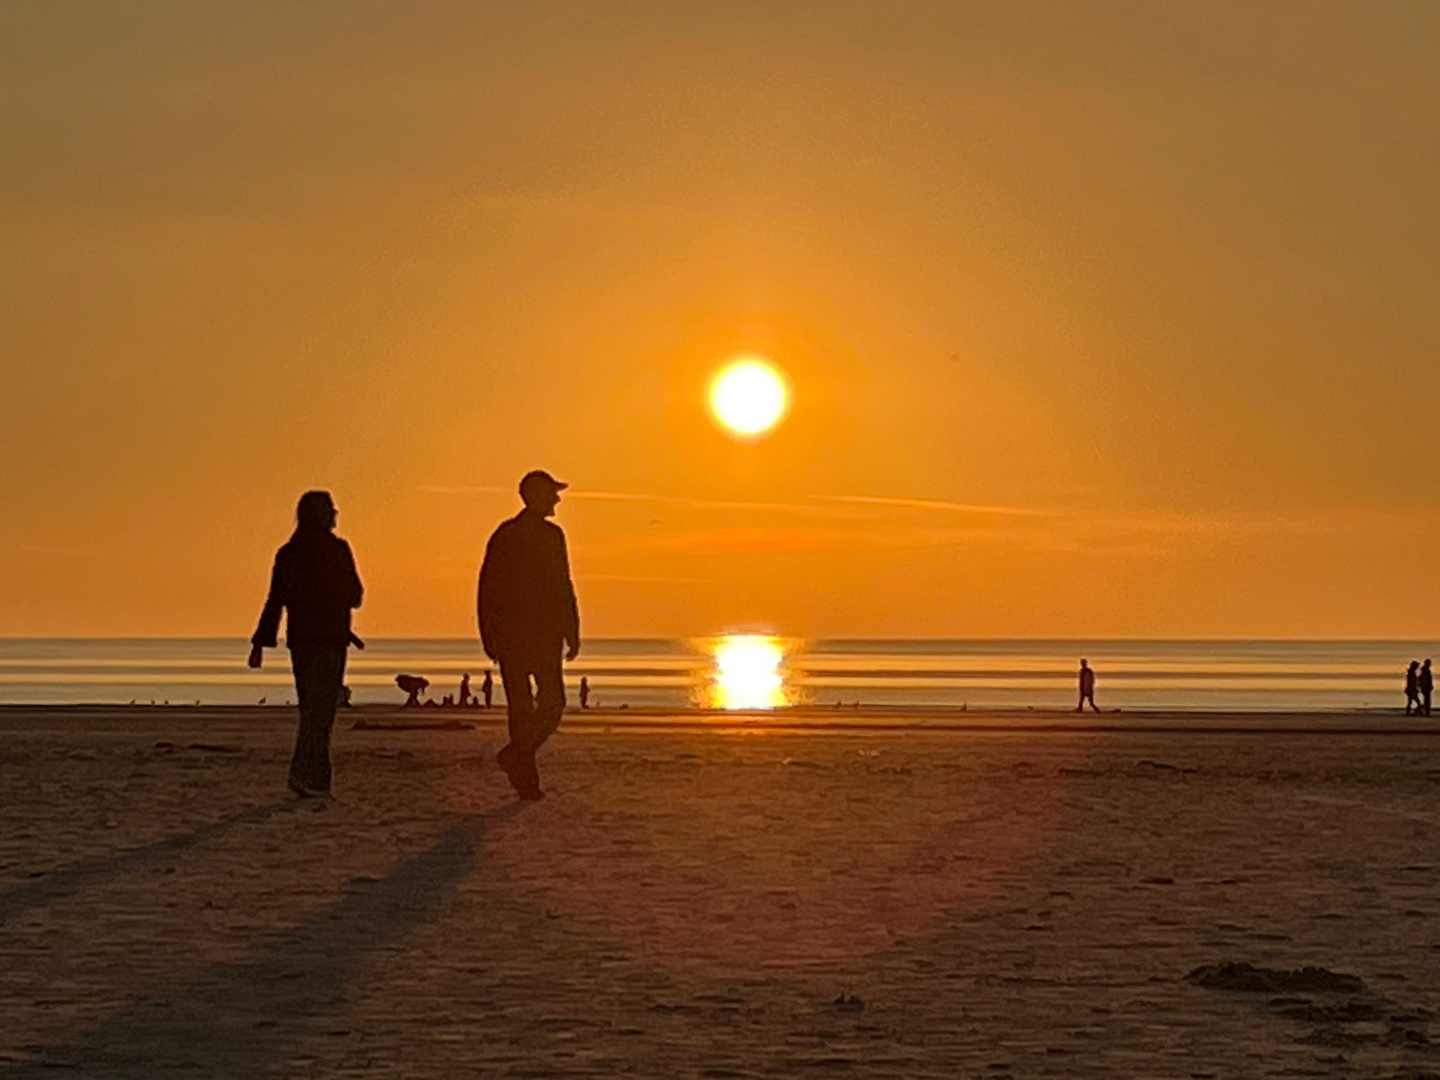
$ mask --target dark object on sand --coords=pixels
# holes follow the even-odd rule
[[[1334,972],[1321,967],[1308,966],[1297,969],[1272,969],[1256,967],[1248,963],[1228,963],[1199,966],[1187,974],[1184,980],[1207,989],[1241,993],[1276,994],[1330,993],[1339,994],[1362,994],[1368,992],[1365,983],[1357,976]]]
[[[864,1002],[858,996],[842,993],[831,1003],[838,1011],[858,1013],[864,1010]]]
[[[424,677],[406,674],[400,674],[395,677],[396,685],[408,695],[404,707],[411,707],[419,704],[419,695],[431,685]]]

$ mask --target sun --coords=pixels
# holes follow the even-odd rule
[[[788,384],[780,371],[763,357],[745,356],[732,359],[716,373],[710,385],[709,403],[712,416],[721,427],[737,437],[751,439],[762,437],[770,432],[784,419],[789,407],[790,394]]]

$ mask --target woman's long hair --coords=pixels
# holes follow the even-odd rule
[[[305,493],[299,500],[296,513],[297,533],[307,534],[329,532],[333,527],[334,504],[329,491],[313,490]]]

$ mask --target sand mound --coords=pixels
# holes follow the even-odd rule
[[[1201,965],[1185,975],[1186,981],[1208,989],[1245,993],[1284,994],[1324,993],[1341,994],[1364,994],[1367,990],[1366,984],[1357,976],[1333,972],[1325,968],[1312,966],[1286,970],[1257,967],[1248,963],[1227,962],[1215,965]]]

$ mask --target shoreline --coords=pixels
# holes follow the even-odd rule
[[[566,709],[562,730],[591,733],[661,731],[747,731],[830,734],[875,732],[1101,734],[1247,734],[1440,736],[1440,717],[1408,718],[1394,710],[1230,710],[1115,710],[1095,714],[1055,709],[975,709],[897,706],[826,707],[804,706],[773,710],[687,710],[659,707]],[[295,705],[234,705],[0,704],[0,728],[32,719],[85,721],[89,720],[162,719],[223,723],[237,721],[291,723],[296,715]],[[391,706],[367,704],[340,710],[336,722],[337,735],[343,732],[478,730],[501,728],[507,723],[503,706],[481,709]]]

